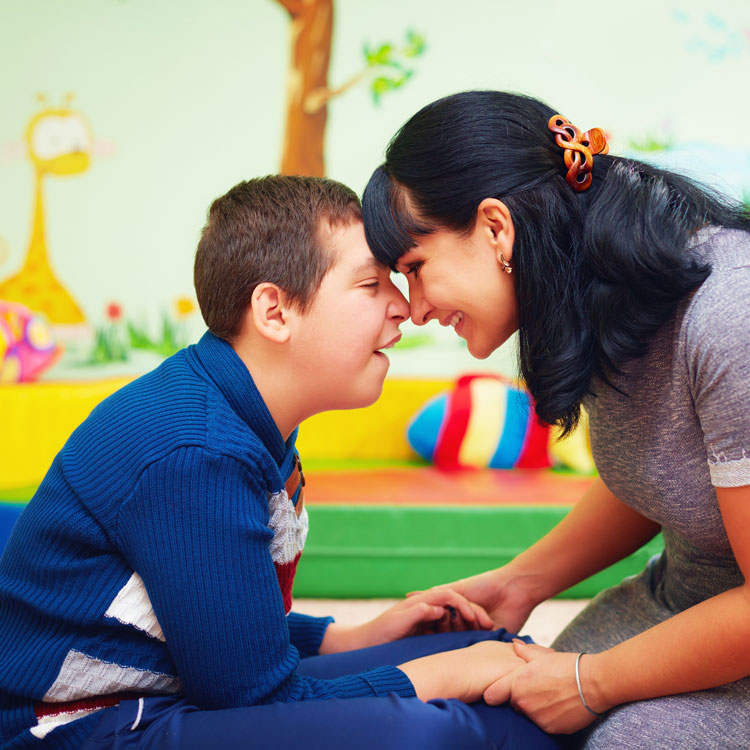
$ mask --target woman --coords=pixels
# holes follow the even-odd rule
[[[449,585],[488,610],[496,623],[516,632],[537,604],[634,551],[662,530],[666,551],[638,576],[598,595],[556,640],[553,651],[519,644],[526,665],[486,690],[487,702],[510,701],[548,731],[569,733],[588,727],[578,738],[588,748],[748,747],[750,730],[750,534],[750,223],[742,207],[707,191],[683,177],[608,154],[602,131],[582,133],[554,110],[534,99],[500,92],[478,91],[453,95],[424,107],[399,130],[365,190],[363,202],[367,239],[377,258],[407,276],[413,321],[420,325],[434,319],[453,327],[475,357],[485,358],[518,329],[521,370],[542,420],[572,430],[584,404],[590,415],[592,448],[600,476],[558,527],[506,566]]]

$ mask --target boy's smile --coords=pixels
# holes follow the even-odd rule
[[[363,227],[360,222],[321,230],[322,251],[332,253],[334,263],[324,278],[308,311],[298,317],[294,347],[294,367],[304,374],[304,388],[315,407],[315,411],[361,407],[371,404],[379,397],[389,364],[388,358],[382,350],[390,348],[401,338],[398,327],[409,315],[409,304],[390,279],[390,270],[376,261],[366,242]]]

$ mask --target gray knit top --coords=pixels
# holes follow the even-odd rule
[[[597,382],[585,402],[591,418],[591,441],[594,458],[603,481],[617,497],[663,527],[666,549],[666,568],[660,598],[676,612],[743,582],[723,525],[714,488],[750,485],[750,233],[710,227],[698,232],[688,250],[712,263],[712,275],[681,303],[672,319],[651,339],[646,356],[626,364],[623,375],[612,376],[612,382],[628,396]]]

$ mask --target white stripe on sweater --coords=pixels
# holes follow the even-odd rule
[[[158,694],[174,694],[181,690],[180,679],[171,675],[105,662],[72,649],[67,655],[55,680],[42,699],[47,702],[63,702],[98,696],[124,692],[142,692]]]
[[[130,625],[163,642],[165,638],[163,632],[154,612],[143,581],[139,575],[134,572],[127,582],[119,592],[106,611],[104,616],[113,618],[124,624]]]
[[[98,711],[105,710],[102,708],[94,708],[90,709],[83,709],[75,711],[51,715],[46,715],[39,718],[37,725],[30,727],[29,730],[33,736],[40,739],[44,739],[48,733],[61,726],[87,716]]]
[[[295,507],[290,500],[286,491],[283,491],[269,495],[269,528],[275,533],[269,545],[272,558],[274,563],[281,564],[292,562],[296,557],[303,550],[308,530],[308,517],[305,507],[298,518]]]

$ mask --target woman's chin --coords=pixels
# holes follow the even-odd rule
[[[495,336],[487,336],[480,338],[473,336],[469,336],[465,337],[468,350],[472,357],[479,360],[483,360],[487,358],[511,337],[514,331],[510,331],[507,335]]]
[[[467,347],[470,354],[473,358],[480,360],[486,359],[494,350],[494,349],[485,345],[478,345],[467,339]]]

